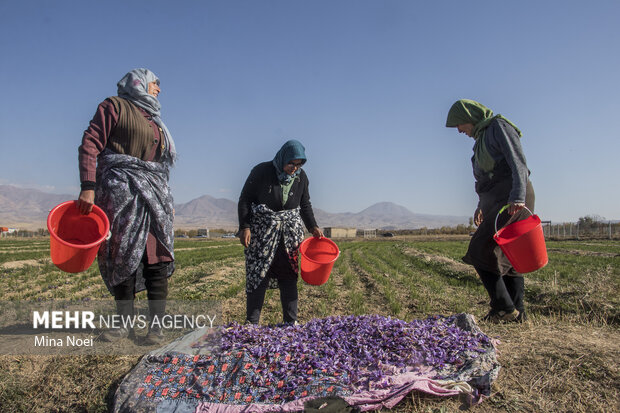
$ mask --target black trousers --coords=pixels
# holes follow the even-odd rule
[[[298,303],[298,299],[297,280],[292,280],[278,280],[278,285],[280,292],[280,299],[282,307],[283,319],[284,323],[293,323],[297,321]],[[252,292],[247,295],[247,322],[258,325],[261,312],[264,302],[265,295],[269,281],[266,276],[262,283]]]
[[[288,260],[288,256],[285,249],[281,240],[273,261],[264,279],[255,290],[247,294],[246,308],[247,312],[247,322],[258,325],[266,291],[269,285],[270,278],[276,279],[278,283],[278,287],[280,291],[280,299],[282,307],[283,319],[284,323],[293,323],[297,321],[298,303],[297,275],[293,270]]]
[[[486,271],[476,267],[478,273],[484,286],[488,293],[490,298],[490,305],[493,310],[511,312],[516,308],[519,312],[524,313],[524,277],[520,275],[516,276],[507,275],[503,276],[489,271]]]
[[[145,254],[142,261],[143,267],[143,273],[149,306],[149,311],[151,319],[156,315],[160,320],[165,314],[166,300],[168,293],[168,267],[171,263],[167,262],[152,264],[148,264],[147,259]],[[134,311],[133,306],[135,295],[136,272],[130,278],[112,288],[115,299],[118,314],[122,316],[132,316]]]

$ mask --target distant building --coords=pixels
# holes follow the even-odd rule
[[[12,234],[20,232],[18,231],[20,230],[16,228],[0,227],[0,233],[2,237],[9,235],[7,234]]]
[[[355,238],[357,230],[356,228],[347,228],[329,227],[325,227],[324,230],[324,236],[331,238]]]
[[[364,229],[364,238],[376,238],[376,229]]]

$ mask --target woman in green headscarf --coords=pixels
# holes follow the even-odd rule
[[[506,224],[509,219],[516,220],[524,218],[529,214],[525,209],[534,210],[534,191],[529,178],[530,174],[520,142],[521,132],[512,122],[500,115],[494,115],[492,110],[473,100],[461,99],[453,104],[447,116],[446,127],[456,127],[458,131],[474,139],[472,163],[475,180],[475,188],[480,200],[474,214],[474,223],[479,227],[471,239],[467,253],[463,259],[466,263],[473,265],[480,277],[490,297],[490,310],[485,319],[492,322],[512,321],[523,322],[526,318],[523,299],[524,291],[524,277],[516,272],[493,238],[495,230],[495,218],[502,207],[508,205],[508,214],[501,214],[498,219],[498,229]]]
[[[303,225],[316,237],[324,236],[315,220],[308,190],[309,181],[302,167],[306,161],[305,148],[298,140],[288,140],[280,149],[272,160],[258,164],[252,170],[246,181],[239,198],[238,207],[240,241],[245,246],[246,268],[247,323],[258,324],[267,288],[279,288],[283,314],[283,321],[290,324],[297,322],[298,289],[297,291],[299,245],[303,240],[304,234]]]

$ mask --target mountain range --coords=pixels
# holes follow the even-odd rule
[[[449,216],[414,213],[404,207],[391,202],[379,202],[357,213],[330,213],[315,207],[314,212],[318,223],[323,227],[353,227],[361,229],[413,229],[423,227],[433,228],[466,224],[469,218],[464,216]],[[44,227],[50,209],[62,202],[74,198],[74,196],[45,193],[38,190],[21,188],[9,185],[0,185],[0,226],[11,227],[33,230]],[[175,228],[218,228],[233,229],[237,227],[237,203],[232,200],[205,195],[187,202],[175,205]]]

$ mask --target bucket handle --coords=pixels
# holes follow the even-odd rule
[[[105,239],[107,241],[111,238],[112,234],[111,231],[109,231]]]
[[[511,204],[509,204],[511,203],[507,204],[501,208],[496,216],[495,221],[495,234],[497,234],[498,233],[497,224],[498,219],[500,214],[506,210]],[[534,215],[531,210],[524,205],[524,209],[525,209],[531,214],[529,215]],[[505,226],[509,225],[516,214],[512,216],[511,217]]]

